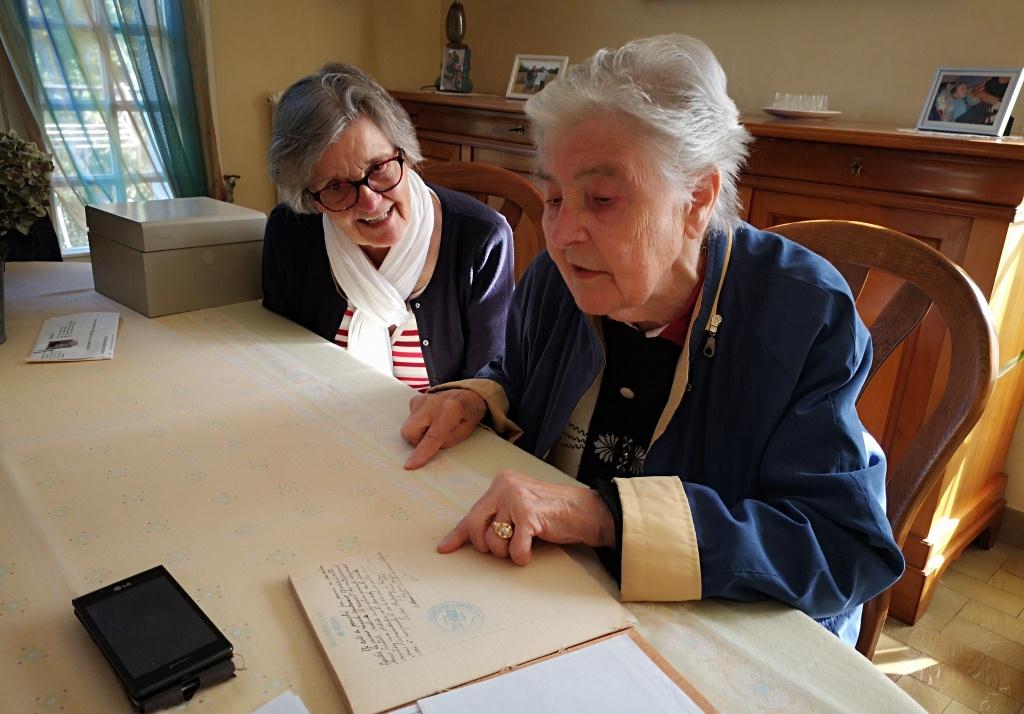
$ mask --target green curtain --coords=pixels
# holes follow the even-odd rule
[[[84,225],[83,204],[206,195],[207,181],[181,0],[5,0],[0,3],[0,37],[26,100],[32,108],[56,163],[55,190],[67,214],[64,221]]]
[[[140,83],[143,106],[152,126],[154,140],[167,171],[168,179],[176,197],[205,195],[205,179],[190,61],[180,0],[163,0],[153,3],[160,27],[167,37],[165,74],[162,74],[145,17],[141,0],[109,0],[114,7],[120,26],[131,31],[124,32],[129,50],[128,56]]]

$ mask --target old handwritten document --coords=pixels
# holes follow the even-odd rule
[[[354,714],[386,711],[628,627],[634,618],[592,577],[557,546],[540,546],[530,566],[522,567],[465,548],[451,555],[438,555],[430,542],[419,551],[379,551],[316,566],[291,574],[292,586]]]

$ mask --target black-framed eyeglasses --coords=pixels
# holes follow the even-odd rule
[[[352,208],[359,201],[359,188],[364,185],[376,193],[383,193],[392,189],[400,183],[404,174],[404,152],[399,148],[397,155],[382,162],[372,165],[359,181],[336,181],[316,192],[305,189],[304,192],[328,211],[339,212]]]

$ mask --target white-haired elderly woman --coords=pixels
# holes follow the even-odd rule
[[[377,82],[352,65],[331,64],[291,85],[283,94],[276,109],[269,155],[270,176],[285,202],[271,213],[265,233],[262,280],[264,306],[341,345],[368,364],[418,390],[473,374],[501,351],[507,312],[513,288],[512,232],[502,215],[468,196],[426,184],[412,168],[422,159],[414,128],[406,112]]]
[[[811,615],[851,644],[856,641],[861,605],[899,578],[905,563],[891,535],[884,508],[885,458],[858,418],[854,405],[871,363],[871,342],[844,279],[825,261],[796,244],[739,222],[736,182],[749,138],[726,91],[726,77],[710,50],[696,39],[675,35],[634,41],[617,50],[601,50],[527,101],[546,198],[544,225],[547,247],[519,284],[510,309],[504,354],[475,377],[414,398],[402,436],[416,445],[406,467],[423,465],[438,449],[461,441],[483,417],[524,449],[552,463],[589,488],[551,484],[505,470],[437,548],[447,553],[470,541],[476,549],[526,565],[534,540],[592,545],[619,580],[623,600],[676,601],[713,597],[746,600],[776,598]]]

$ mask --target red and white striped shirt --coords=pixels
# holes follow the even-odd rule
[[[421,347],[415,315],[411,315],[405,323],[397,327],[391,335],[392,363],[393,375],[400,381],[418,391],[425,391],[430,385]],[[337,330],[334,342],[347,350],[349,329],[354,310],[348,306]]]

